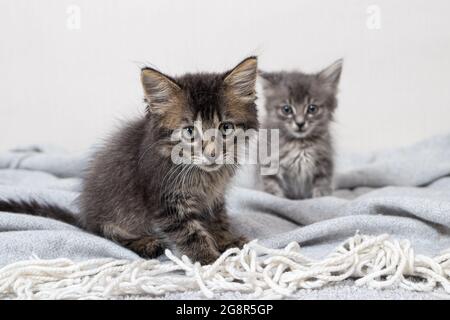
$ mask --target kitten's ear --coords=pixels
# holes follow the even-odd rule
[[[244,102],[253,102],[256,98],[256,92],[255,85],[256,87],[257,69],[257,57],[249,57],[238,64],[235,68],[230,71],[225,75],[224,82],[228,89],[230,94],[234,96],[238,99]]]
[[[260,83],[263,90],[262,94],[266,97],[283,94],[286,92],[286,94],[289,94],[286,87],[282,85],[280,85],[281,80],[281,76],[280,73],[277,73],[260,71],[259,74],[259,83]],[[266,107],[270,107],[267,105],[266,103]]]
[[[260,71],[259,74],[259,78],[262,86],[264,90],[267,90],[271,88],[275,83],[274,75],[273,74],[268,72]]]
[[[342,70],[343,60],[344,59],[339,59],[329,66],[323,70],[318,73],[318,77],[324,84],[329,86],[332,90],[336,90],[339,82]]]
[[[149,106],[149,111],[157,113],[164,113],[167,107],[174,104],[175,100],[179,97],[179,94],[181,90],[174,80],[158,71],[154,69],[150,68],[145,68],[141,70],[141,81],[144,91],[146,100]]]

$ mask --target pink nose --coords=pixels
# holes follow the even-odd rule
[[[208,143],[204,148],[203,153],[206,158],[211,162],[214,162],[216,158],[216,151],[214,143]]]

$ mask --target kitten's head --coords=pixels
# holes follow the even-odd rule
[[[237,154],[234,150],[237,135],[248,129],[257,129],[259,125],[257,119],[255,85],[257,73],[257,60],[254,56],[244,60],[231,70],[223,73],[210,73],[188,74],[180,77],[172,78],[152,68],[143,68],[141,78],[147,104],[149,126],[161,154],[180,157],[189,164],[194,164],[202,169],[210,171],[220,168],[225,162],[229,163],[232,156],[235,165]]]
[[[265,127],[270,128],[276,128],[280,129],[280,135],[284,135],[295,139],[300,139],[315,135],[320,135],[327,131],[329,122],[332,120],[334,111],[337,106],[336,94],[342,68],[342,60],[338,60],[330,66],[323,70],[315,74],[306,74],[299,72],[291,72],[261,73],[266,101],[265,105],[267,113]]]

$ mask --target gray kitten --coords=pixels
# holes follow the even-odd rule
[[[332,141],[329,129],[337,103],[336,94],[342,68],[342,60],[339,60],[317,74],[307,74],[300,72],[279,72],[271,73],[261,72],[264,91],[266,116],[263,118],[261,127],[268,129],[279,129],[280,143],[280,150],[279,169],[277,174],[262,176],[264,188],[267,192],[292,199],[302,199],[329,195],[332,191],[333,161],[333,152]]]

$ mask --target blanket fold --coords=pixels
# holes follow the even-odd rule
[[[408,239],[417,254],[429,256],[437,256],[450,247],[450,134],[431,138],[404,148],[375,152],[363,155],[339,154],[337,158],[336,175],[336,190],[332,196],[298,201],[284,199],[259,191],[236,186],[232,187],[227,196],[232,225],[235,230],[253,239],[258,238],[260,244],[269,248],[283,248],[293,242],[300,244],[302,253],[314,259],[322,258],[348,239],[358,233],[369,235],[389,234],[394,239]],[[64,223],[45,218],[2,212],[0,216],[0,267],[36,256],[42,259],[68,258],[75,262],[95,258],[108,258],[132,260],[138,259],[136,254],[112,242]],[[74,155],[56,150],[49,150],[39,147],[29,147],[0,153],[0,198],[20,200],[34,199],[56,204],[69,209],[77,215],[78,209],[75,200],[81,189],[81,179],[88,160],[88,154]]]

